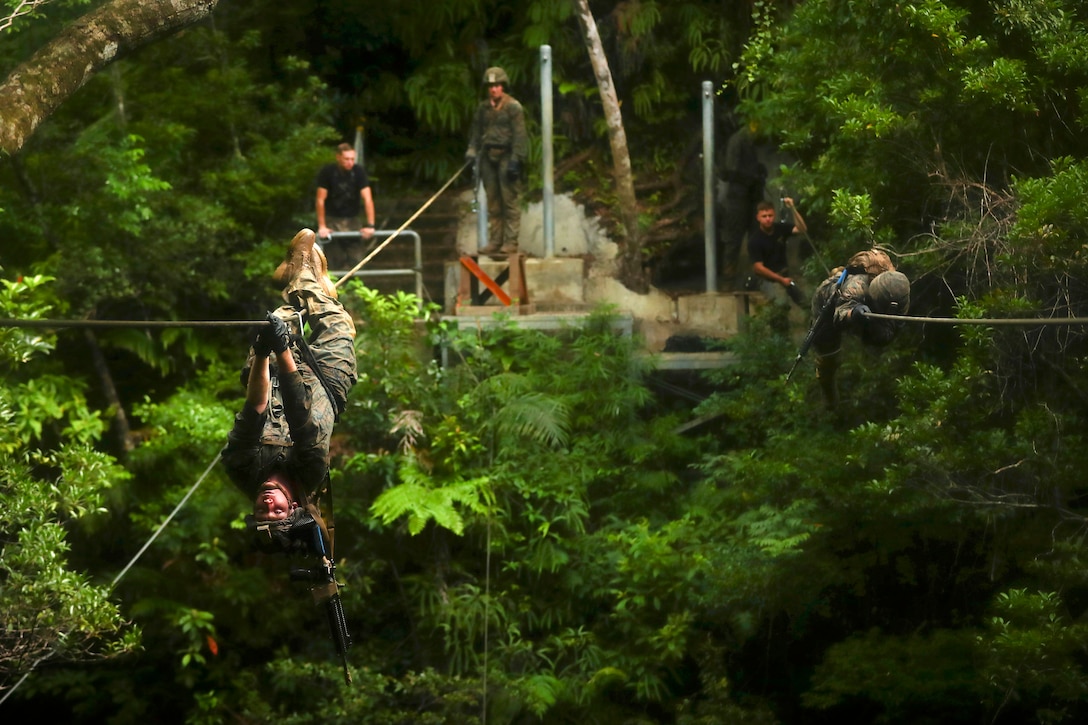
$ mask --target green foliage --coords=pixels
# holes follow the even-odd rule
[[[420,533],[426,524],[433,520],[435,524],[460,535],[464,528],[464,521],[454,504],[466,507],[470,511],[482,514],[485,510],[482,499],[486,499],[486,478],[467,481],[453,481],[436,488],[432,486],[429,478],[416,466],[405,464],[400,468],[401,484],[385,491],[376,499],[371,508],[372,512],[387,525],[407,514],[408,531],[412,536]]]
[[[998,594],[994,603],[994,613],[984,633],[977,636],[977,644],[984,661],[981,674],[992,688],[993,704],[997,712],[1015,702],[1037,703],[1033,716],[1037,723],[1063,722],[1070,718],[1087,695],[1084,668],[1078,657],[1085,644],[1086,629],[1083,624],[1068,621],[1062,598],[1055,592],[1029,592],[1023,589],[1013,589]]]
[[[786,22],[778,21],[770,12],[756,10],[761,21],[738,66],[738,87],[750,98],[744,109],[803,163],[803,177],[816,188],[809,210],[821,209],[834,190],[871,196],[876,224],[922,225],[946,199],[940,181],[995,179],[995,166],[1028,175],[1045,173],[1049,156],[1083,152],[1083,143],[1073,130],[1081,123],[1076,105],[1086,65],[1083,52],[1072,50],[1071,37],[1084,25],[1083,8],[1059,1],[1030,3],[1010,2],[983,4],[957,0],[902,3],[893,7],[828,1],[802,3]]]
[[[982,696],[985,690],[973,665],[970,631],[940,630],[920,636],[908,637],[889,636],[877,630],[873,630],[831,647],[817,671],[813,689],[805,695],[806,704],[819,709],[830,709],[862,696],[880,707],[874,722],[890,722],[936,720],[959,721],[970,714],[969,702]]]
[[[70,568],[68,559],[70,530],[103,513],[105,491],[128,477],[113,458],[92,448],[103,428],[83,397],[80,383],[66,376],[41,373],[49,368],[48,356],[54,345],[53,337],[17,332],[4,330],[0,361],[5,373],[0,384],[0,490],[4,503],[0,510],[0,606],[6,614],[0,640],[0,683],[8,687],[43,660],[78,661],[113,656],[136,649],[140,633],[125,621],[107,588],[93,585],[87,575]],[[0,316],[43,316],[50,311],[52,287],[41,277],[12,282],[4,279]]]
[[[248,501],[215,470],[117,587],[118,606],[94,582],[114,577],[213,461],[242,395],[236,376],[247,334],[196,330],[96,332],[141,445],[123,463],[97,449],[105,425],[79,336],[0,329],[0,473],[4,613],[36,630],[43,652],[76,659],[129,650],[99,667],[50,668],[27,681],[27,708],[49,704],[75,721],[500,722],[1076,722],[1085,719],[1083,510],[1085,349],[1080,329],[909,326],[878,356],[845,339],[839,378],[844,403],[828,414],[807,360],[788,384],[782,379],[797,349],[785,310],[763,309],[729,345],[737,364],[688,383],[709,395],[693,412],[649,384],[660,376],[606,310],[556,335],[523,330],[510,318],[487,330],[462,329],[410,295],[383,296],[353,281],[341,294],[359,321],[359,378],[333,442],[338,572],[355,647],[347,653],[356,684],[347,688],[309,592],[287,578],[288,562],[251,553],[239,533]],[[588,63],[569,1],[374,4],[222,5],[214,23],[148,48],[95,79],[43,126],[18,159],[0,164],[0,231],[4,268],[24,275],[2,282],[0,309],[13,318],[57,314],[140,319],[255,319],[277,302],[265,281],[292,232],[311,219],[313,171],[365,119],[368,163],[379,185],[379,210],[414,175],[435,180],[457,165],[483,67],[502,64],[533,115],[538,43],[551,44],[566,154],[604,138]],[[702,76],[733,66],[744,112],[795,158],[778,182],[804,193],[806,218],[831,221],[836,262],[868,243],[890,244],[915,283],[914,310],[976,319],[993,315],[1082,315],[1085,296],[1084,126],[1084,8],[1061,0],[739,3],[690,0],[594,6],[639,168],[663,174],[694,123],[690,105]],[[612,194],[598,159],[566,173],[562,183]],[[0,645],[6,683],[37,657]],[[8,67],[36,42],[25,32],[1,52]],[[677,424],[705,414],[703,425],[679,436]],[[146,647],[137,652],[128,619],[139,625]]]

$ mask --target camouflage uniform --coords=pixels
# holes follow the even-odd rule
[[[302,504],[308,502],[318,494],[328,471],[331,434],[338,413],[344,409],[348,392],[356,381],[355,326],[342,304],[324,291],[310,270],[305,270],[284,291],[285,305],[274,311],[297,331],[297,311],[301,310],[311,331],[308,343],[318,367],[329,386],[329,392],[296,347],[291,348],[298,370],[292,373],[279,373],[273,366],[269,406],[260,415],[247,403],[238,414],[222,454],[223,462],[232,481],[248,495],[253,496],[274,471],[283,471],[290,481],[304,484],[308,490],[295,492]]]
[[[518,244],[520,229],[522,182],[519,174],[509,173],[510,162],[514,161],[523,168],[529,152],[523,107],[515,98],[505,92],[505,87],[501,103],[494,107],[488,98],[479,104],[474,117],[466,157],[478,159],[480,180],[487,194],[489,221],[489,248],[505,247],[509,250]],[[505,73],[501,77],[505,82]]]
[[[839,356],[843,331],[857,335],[865,345],[882,348],[891,342],[904,323],[896,321],[861,317],[853,314],[856,307],[863,304],[874,312],[891,313],[891,310],[881,309],[881,304],[873,299],[869,289],[876,277],[886,272],[896,273],[895,268],[886,254],[878,249],[855,254],[846,266],[847,275],[837,291],[836,284],[843,270],[840,266],[822,283],[813,295],[811,307],[813,319],[817,319],[832,296],[837,295],[829,322],[818,330],[813,340],[813,347],[815,351],[817,376],[829,407],[834,407],[839,400],[834,376],[840,364]],[[906,314],[909,301],[909,292],[904,305],[896,309],[897,314]]]

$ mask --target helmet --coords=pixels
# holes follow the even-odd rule
[[[248,529],[253,537],[252,542],[255,548],[263,553],[308,554],[320,554],[327,548],[325,543],[329,540],[327,529],[316,507],[310,504],[294,509],[285,519],[272,521],[257,521],[253,515],[247,515],[245,519]]]
[[[503,84],[504,88],[509,84],[509,79],[505,71],[500,67],[490,67],[485,72],[483,78],[483,85],[499,84]]]
[[[910,283],[905,275],[897,271],[887,271],[878,275],[870,282],[868,290],[873,310],[877,313],[902,315],[906,314],[909,308],[910,298]]]

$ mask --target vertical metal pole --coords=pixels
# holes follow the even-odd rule
[[[717,292],[717,278],[715,206],[714,149],[714,119],[713,108],[714,98],[712,81],[703,81],[702,88],[703,152],[704,186],[704,228],[706,275],[706,292]]]
[[[488,203],[487,194],[481,178],[477,178],[477,190],[476,194],[477,208],[477,249],[478,251],[486,247],[489,243],[488,236]],[[482,177],[482,173],[477,176]]]
[[[540,75],[542,127],[542,181],[543,187],[542,210],[542,226],[544,241],[544,252],[546,259],[554,256],[555,247],[554,198],[553,112],[551,47],[543,44],[540,49],[541,71]]]
[[[365,148],[364,129],[365,117],[360,117],[359,123],[356,127],[355,134],[354,148],[356,153],[357,163],[361,166],[365,168]]]

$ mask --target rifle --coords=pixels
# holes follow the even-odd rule
[[[848,271],[845,267],[837,280],[831,294],[818,315],[814,319],[802,343],[786,378],[788,383],[797,366],[812,345],[819,330],[831,319],[840,288],[847,276]]]
[[[320,527],[315,524],[312,528],[313,533],[312,552],[321,559],[314,567],[291,569],[290,578],[295,581],[307,581],[313,584],[310,590],[316,604],[324,604],[330,631],[337,653],[341,658],[346,684],[352,685],[352,678],[348,664],[346,653],[352,642],[348,629],[338,584],[335,578],[335,563],[326,549],[325,540]]]
[[[479,207],[480,175],[480,163],[479,152],[473,158],[471,162],[473,167],[473,200],[472,209],[473,213],[478,213]]]

